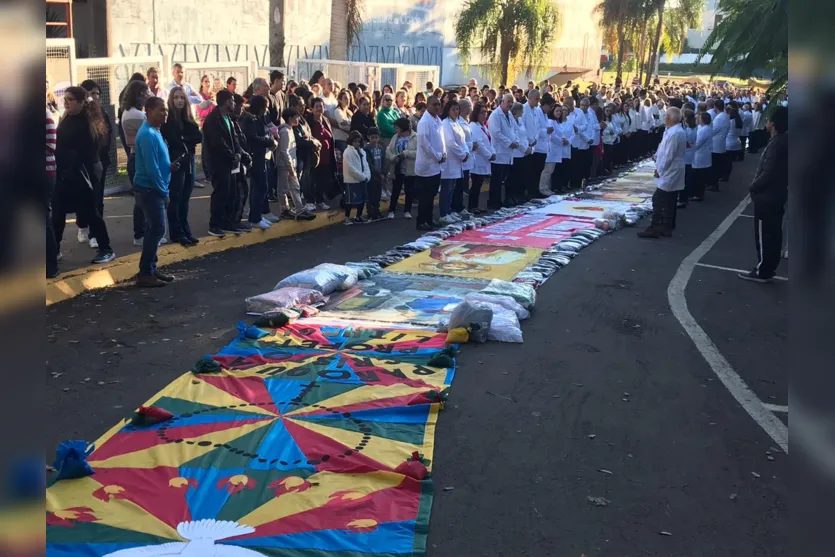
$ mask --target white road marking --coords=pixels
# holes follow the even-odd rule
[[[732,268],[701,263],[694,264],[699,267],[709,268],[719,270],[727,271],[737,273],[748,273],[745,270]],[[779,276],[774,276],[773,279],[775,280],[786,281],[790,280],[788,278]]]
[[[685,295],[686,288],[695,266],[721,238],[750,203],[747,195],[740,203],[704,241],[689,255],[684,259],[668,287],[668,299],[673,313],[713,371],[741,406],[765,431],[784,452],[788,454],[788,428],[784,423],[765,407],[763,403],[736,372],[689,311]]]
[[[777,405],[768,403],[763,403],[763,406],[767,409],[772,412],[787,413],[790,411],[788,406]]]

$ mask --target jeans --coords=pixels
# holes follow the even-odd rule
[[[304,204],[301,197],[299,180],[295,178],[291,181],[289,177],[289,168],[277,167],[277,174],[278,194],[279,210],[282,212],[288,208],[287,203],[287,194],[291,198],[295,212],[301,212],[304,208]]]
[[[268,174],[265,162],[258,163],[253,161],[252,173],[250,183],[249,215],[248,219],[250,223],[255,224],[262,220],[263,208],[265,203],[267,203],[268,178]]]
[[[167,211],[171,240],[176,241],[183,239],[191,238],[192,234],[188,220],[190,198],[194,185],[194,177],[190,172],[190,166],[175,171],[172,175],[169,189],[170,193],[170,200]]]
[[[452,212],[452,204],[453,194],[459,179],[441,179],[440,189],[439,212],[441,217],[445,217]]]
[[[440,183],[440,174],[427,177],[417,177],[419,198],[418,209],[418,214],[416,224],[418,227],[423,224],[432,224],[433,220],[434,200],[436,194],[437,194]]]
[[[142,250],[139,265],[139,275],[153,276],[156,271],[157,259],[157,253],[160,241],[165,234],[166,200],[162,193],[154,189],[135,189],[134,195],[141,207],[144,215],[146,224]]]
[[[415,195],[415,176],[408,176],[400,174],[394,177],[392,194],[389,209],[389,213],[393,214],[396,210],[398,201],[402,190],[405,189],[404,213],[411,213],[413,202]]]
[[[139,202],[134,192],[133,222],[134,238],[136,240],[144,237],[145,231],[145,223],[143,213]],[[127,169],[129,181],[132,187],[134,185],[133,181],[136,169],[135,156],[135,152],[132,151],[128,156]]]
[[[459,213],[465,209],[463,198],[469,182],[470,174],[470,170],[464,170],[462,178],[459,178],[456,183],[452,196],[451,207],[453,212]]]

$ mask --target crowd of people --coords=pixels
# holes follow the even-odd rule
[[[234,77],[223,83],[203,75],[197,90],[184,79],[183,66],[174,63],[170,85],[161,86],[157,68],[133,76],[118,98],[117,119],[112,123],[100,101],[101,87],[91,79],[66,90],[59,122],[57,101],[47,93],[47,174],[55,177],[51,218],[47,227],[47,274],[56,276],[67,213],[76,213],[79,239],[97,250],[93,263],[106,263],[114,258],[104,218],[104,180],[116,136],[128,159],[127,172],[134,191],[134,244],[142,247],[138,284],[159,287],[174,278],[156,269],[156,248],[167,240],[189,246],[199,243],[189,227],[189,203],[193,188],[211,184],[209,235],[220,236],[266,230],[281,220],[312,220],[338,202],[344,210],[346,226],[394,218],[403,193],[402,217],[409,219],[416,204],[416,228],[426,231],[482,213],[481,190],[488,183],[486,211],[580,188],[590,180],[658,151],[659,184],[652,224],[642,237],[670,236],[675,226],[675,210],[704,199],[705,191],[718,191],[720,182],[729,180],[734,163],[764,147],[768,141],[764,111],[770,99],[756,90],[657,82],[650,88],[617,84],[580,89],[579,85],[528,82],[527,87],[480,86],[473,78],[466,86],[442,89],[427,81],[422,91],[407,80],[398,90],[389,84],[374,92],[364,83],[340,84],[317,70],[308,81],[288,81],[280,70],[255,79],[241,95]],[[197,178],[197,146],[205,182]],[[666,170],[680,167],[681,180]],[[433,217],[437,197],[440,220]],[[390,200],[385,215],[380,202]]]

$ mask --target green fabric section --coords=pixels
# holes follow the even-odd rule
[[[407,443],[419,446],[423,443],[425,432],[425,424],[401,424],[386,422],[377,422],[363,421],[363,425],[371,429],[370,435],[378,437]],[[309,422],[325,426],[360,433],[359,426],[352,421],[341,416],[336,416],[332,419],[308,419],[302,416],[293,418],[296,420]]]
[[[421,482],[422,491],[418,514],[416,518],[413,550],[412,557],[421,557],[425,555],[432,507],[434,490],[432,481],[430,477]]]
[[[217,448],[199,457],[186,462],[182,466],[188,468],[219,468],[217,469],[247,467],[252,458],[251,454],[256,452],[264,438],[276,424],[265,426],[231,441],[227,444],[233,449],[243,451],[247,456],[235,453],[225,447]]]
[[[253,490],[245,489],[231,496],[217,515],[216,520],[225,520],[236,521],[275,498],[275,488],[268,488],[271,483],[289,476],[295,476],[306,478],[312,475],[313,471],[299,469],[288,471],[271,470],[265,471],[249,469],[244,474],[256,482],[256,486]]]
[[[84,544],[92,542],[98,543],[135,543],[151,545],[167,543],[181,540],[174,538],[169,539],[135,531],[121,529],[94,522],[74,522],[74,526],[70,527],[64,526],[46,526],[46,532],[47,540],[51,543],[80,543]]]

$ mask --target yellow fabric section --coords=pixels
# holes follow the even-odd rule
[[[125,499],[111,499],[108,503],[98,499],[91,494],[103,486],[91,477],[87,477],[66,481],[57,482],[46,491],[46,507],[48,512],[54,512],[63,515],[66,509],[78,507],[86,507],[92,510],[91,514],[98,519],[96,523],[123,529],[136,531],[173,540],[182,541],[175,529],[162,522],[154,516],[135,504]]]
[[[255,527],[283,518],[320,507],[327,503],[335,493],[344,492],[354,492],[363,496],[385,489],[398,486],[403,480],[405,476],[389,472],[382,471],[363,474],[346,474],[326,472],[315,474],[307,478],[311,483],[319,483],[309,489],[301,492],[290,492],[271,500],[237,522]]]
[[[527,266],[539,259],[544,250],[518,246],[502,246],[490,244],[482,244],[455,242],[443,242],[438,246],[412,256],[386,268],[387,272],[411,273],[449,276],[478,279],[500,279],[509,281]]]
[[[406,460],[416,451],[424,453],[424,448],[403,442],[371,436],[371,439],[362,451],[363,455],[393,469]],[[337,428],[302,420],[294,420],[295,424],[332,439],[344,445],[348,448],[355,448],[363,439],[363,433]]]
[[[195,445],[189,445],[185,443],[160,445],[149,448],[112,457],[102,461],[89,460],[90,465],[94,468],[109,468],[114,467],[137,468],[155,468],[161,466],[178,467],[186,462],[204,455],[214,449],[214,444],[223,444],[232,441],[260,428],[270,426],[275,420],[264,420],[256,423],[244,424],[237,427],[211,433],[189,439],[195,441]],[[200,441],[209,441],[213,444],[207,446],[197,446]]]
[[[413,387],[401,384],[396,384],[387,386],[378,385],[374,386],[364,386],[327,399],[327,406],[330,408],[338,408],[358,403],[384,399],[414,394],[424,393],[427,391],[426,387]],[[290,417],[302,415],[313,412],[320,412],[320,409],[312,407],[303,407],[298,409],[284,414],[285,416]]]
[[[439,413],[441,409],[441,404],[431,404],[424,431],[424,438],[422,452],[425,458],[433,461],[427,468],[431,472],[434,463],[434,447],[435,431]]]

